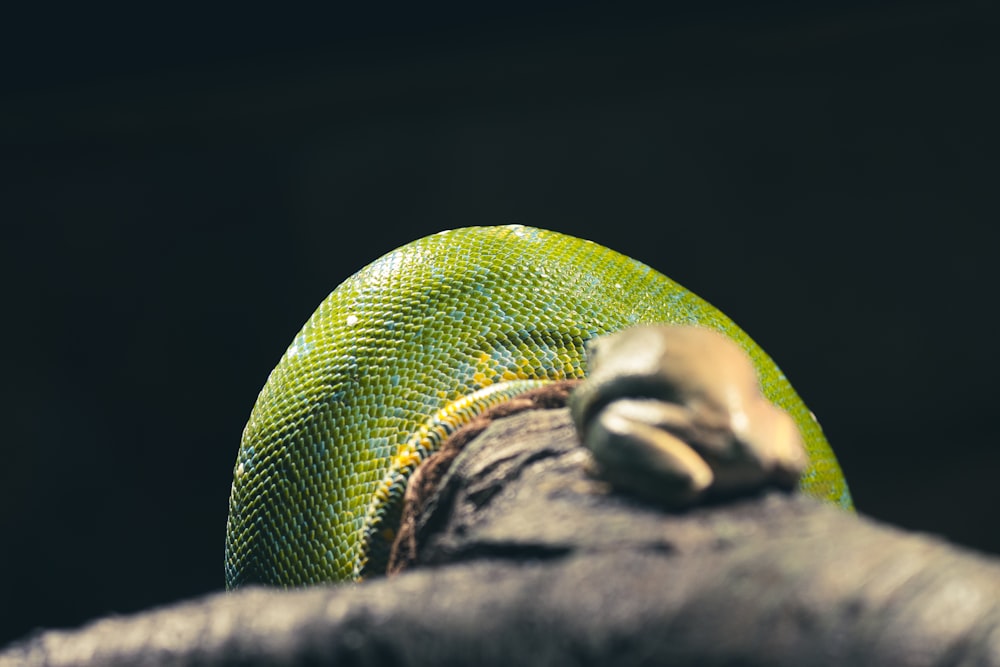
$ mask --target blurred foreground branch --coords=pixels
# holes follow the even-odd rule
[[[566,409],[529,412],[497,421],[459,456],[418,528],[419,546],[412,569],[397,576],[356,585],[281,591],[256,588],[206,597],[131,616],[104,619],[73,631],[47,631],[0,651],[0,666],[83,665],[532,665],[1000,665],[1000,563],[925,536],[907,534],[802,497],[777,493],[672,514],[612,490],[586,473],[589,455],[580,445]]]

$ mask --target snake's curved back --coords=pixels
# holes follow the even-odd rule
[[[702,299],[646,265],[594,243],[558,233],[520,226],[459,228],[422,238],[383,256],[345,281],[324,300],[288,348],[260,393],[243,436],[235,468],[226,543],[227,586],[253,582],[294,585],[350,579],[360,557],[366,510],[394,455],[421,423],[447,403],[486,385],[512,379],[581,377],[585,373],[584,346],[587,339],[635,324],[659,322],[700,325],[720,330],[740,344],[754,360],[765,396],[791,414],[802,433],[813,464],[800,482],[804,491],[849,507],[851,501],[834,455],[814,418],[774,362],[730,319]]]

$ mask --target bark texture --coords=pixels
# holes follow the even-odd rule
[[[566,409],[527,412],[494,422],[458,456],[415,523],[410,567],[399,575],[354,585],[283,591],[254,588],[210,596],[134,615],[100,620],[77,630],[43,632],[0,650],[0,666],[214,665],[761,665],[1000,666],[1000,563],[927,536],[910,534],[831,508],[805,497],[776,492],[676,513],[618,492],[589,473],[590,456],[580,445]]]

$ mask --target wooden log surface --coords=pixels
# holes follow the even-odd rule
[[[674,513],[614,490],[590,472],[589,454],[580,446],[566,409],[531,411],[495,422],[459,455],[417,526],[417,550],[411,566],[401,574],[357,584],[288,591],[258,588],[216,594],[133,615],[98,620],[79,629],[41,632],[0,650],[0,667],[26,666],[207,665],[721,665],[1000,665],[1000,562],[927,536],[910,534],[791,493],[774,492]]]

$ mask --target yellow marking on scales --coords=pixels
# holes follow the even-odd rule
[[[382,503],[390,498],[390,491],[397,473],[408,475],[427,456],[437,450],[446,438],[480,414],[520,393],[545,384],[546,380],[534,380],[514,377],[510,380],[521,380],[515,383],[490,384],[470,394],[459,397],[437,412],[419,427],[412,437],[397,450],[390,463],[390,473],[379,485],[375,492],[375,498]]]
[[[356,580],[361,580],[374,556],[378,566],[386,565],[380,559],[387,555],[389,546],[396,536],[393,522],[400,509],[406,482],[410,475],[425,458],[437,450],[447,437],[489,409],[529,390],[548,384],[551,380],[539,379],[518,379],[509,382],[493,384],[453,400],[421,425],[407,442],[401,445],[391,460],[388,472],[379,484],[368,507],[359,557],[353,575]]]

